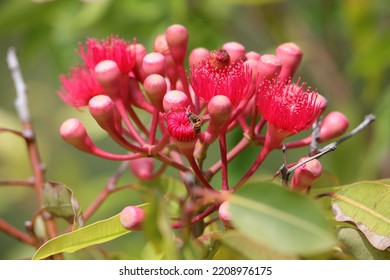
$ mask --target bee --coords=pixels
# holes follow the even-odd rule
[[[201,129],[201,118],[193,113],[189,111],[187,112],[187,116],[191,124],[191,126],[196,134],[200,133]]]

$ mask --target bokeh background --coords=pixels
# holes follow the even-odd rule
[[[373,113],[378,117],[375,123],[367,129],[338,147],[336,151],[322,158],[323,166],[337,177],[342,185],[358,181],[390,177],[390,6],[388,0],[306,0],[284,1],[260,0],[99,0],[78,1],[70,0],[35,1],[21,0],[0,0],[0,127],[19,129],[20,125],[13,106],[15,95],[14,86],[6,64],[7,49],[12,46],[17,49],[24,78],[29,90],[29,104],[37,135],[38,144],[47,169],[47,178],[64,183],[73,189],[82,207],[86,208],[118,166],[118,162],[110,162],[84,154],[67,145],[59,138],[58,129],[65,119],[76,116],[84,121],[92,137],[102,146],[115,152],[116,147],[93,122],[86,112],[78,111],[63,104],[56,93],[59,87],[58,76],[81,62],[76,53],[77,45],[88,37],[105,38],[113,33],[131,41],[134,37],[151,52],[155,36],[164,32],[170,24],[179,23],[187,27],[190,35],[189,49],[202,46],[211,49],[219,49],[226,41],[236,41],[242,43],[248,51],[253,50],[262,54],[273,53],[278,44],[291,41],[300,45],[305,55],[297,75],[329,99],[328,111],[335,110],[343,112],[349,118],[351,129],[361,122],[366,114]],[[19,186],[13,187],[0,187],[0,216],[21,229],[37,208],[32,191]],[[23,142],[11,135],[0,133],[0,181],[12,178],[29,178],[30,171]],[[143,234],[135,234],[130,237],[121,238],[102,247],[126,255],[126,258],[147,258]],[[0,232],[0,259],[15,259],[32,257],[33,250]],[[117,213],[126,205],[140,201],[136,193],[129,192],[124,195],[112,195],[91,221],[107,217]],[[238,179],[250,165],[257,148],[251,148],[230,165],[231,180]],[[281,154],[274,152],[259,173],[272,174],[281,165]],[[103,251],[91,250],[80,254],[76,258],[102,258]],[[295,161],[308,151],[299,150],[288,152],[288,161]],[[133,180],[128,173],[122,180],[126,182]],[[239,135],[234,133],[230,140],[232,144]]]

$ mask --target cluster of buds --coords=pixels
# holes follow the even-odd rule
[[[141,180],[149,180],[155,178],[168,166],[176,168],[182,177],[189,196],[193,197],[194,189],[204,189],[208,192],[235,191],[253,175],[270,152],[284,145],[289,148],[308,146],[312,143],[312,135],[297,141],[284,143],[286,138],[310,128],[321,119],[327,104],[326,99],[299,79],[294,80],[294,75],[302,59],[302,50],[295,43],[284,43],[276,48],[275,54],[264,54],[246,50],[242,44],[228,41],[217,50],[198,48],[188,51],[189,36],[186,27],[176,24],[168,27],[164,33],[156,37],[152,52],[147,52],[145,46],[135,41],[129,42],[114,36],[101,40],[89,38],[85,45],[79,44],[79,54],[84,63],[70,71],[70,75],[60,77],[62,84],[59,95],[65,103],[77,108],[88,107],[90,113],[102,129],[119,145],[126,151],[122,154],[111,153],[96,146],[80,120],[74,118],[64,121],[59,132],[64,140],[81,151],[111,160],[130,161],[130,171]],[[261,148],[253,164],[240,180],[233,185],[228,180],[228,165],[240,152],[253,143]],[[321,123],[317,141],[322,142],[341,135],[348,127],[348,120],[339,112],[330,112]],[[305,191],[321,173],[321,164],[317,161],[312,161],[298,167],[290,184],[291,189]],[[210,144],[218,142],[220,149],[220,159],[207,169],[203,166]],[[241,129],[243,137],[231,150],[227,149],[226,134],[234,129]],[[218,172],[222,173],[222,182],[216,186],[212,186],[209,181]],[[150,115],[149,123],[142,122],[137,112]],[[161,161],[160,169],[155,170],[153,161]],[[215,202],[213,209],[217,210],[220,202]],[[193,180],[188,180],[188,174],[193,174]],[[229,220],[225,214],[221,220]]]

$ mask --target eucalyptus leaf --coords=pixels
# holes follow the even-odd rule
[[[222,243],[231,248],[238,253],[248,259],[259,260],[276,260],[297,259],[293,255],[285,254],[276,251],[267,244],[259,241],[259,240],[251,238],[241,232],[236,230],[226,232],[221,239]]]
[[[63,184],[50,181],[46,181],[43,187],[43,191],[42,208],[46,211],[57,217],[63,218],[71,224],[73,224],[74,229],[79,227],[83,225],[82,213],[79,206],[78,202],[73,192],[70,188]]]
[[[338,234],[338,238],[344,245],[348,253],[357,259],[362,260],[390,260],[390,251],[386,250],[382,251],[377,249],[371,245],[362,233],[362,232],[355,228],[351,227],[344,227],[339,230]]]
[[[341,221],[354,222],[363,233],[374,247],[381,250],[384,250],[390,246],[390,185],[385,183],[377,182],[363,181],[343,187],[339,192],[332,194],[332,209],[336,220]]]
[[[110,218],[105,219],[68,233],[59,236],[50,240],[44,244],[37,250],[32,259],[34,260],[43,259],[55,254],[66,252],[74,252],[93,245],[100,244],[115,239],[130,232],[121,225],[120,220],[120,213]]]
[[[232,196],[230,200],[230,206],[233,225],[254,240],[266,244],[271,248],[282,253],[289,254],[311,255],[329,251],[335,244],[335,238],[331,225],[325,218],[318,205],[310,198],[294,192],[292,192],[272,183],[253,183],[245,186]]]

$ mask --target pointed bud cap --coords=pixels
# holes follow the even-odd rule
[[[189,55],[189,65],[190,67],[195,66],[195,67],[203,60],[208,58],[209,54],[209,50],[205,48],[200,47],[192,50]]]
[[[224,201],[220,206],[218,212],[218,216],[220,220],[225,227],[230,229],[233,228],[232,223],[232,218],[230,212],[229,201]]]
[[[336,111],[333,111],[328,114],[323,120],[321,124],[320,131],[320,137],[319,139],[321,142],[329,140],[339,136],[345,133],[349,127],[349,123],[347,117],[341,113]]]
[[[142,227],[143,222],[145,218],[145,213],[143,209],[139,207],[135,206],[127,206],[121,211],[120,216],[120,220],[121,224],[125,229],[132,230],[140,230]]]
[[[253,59],[257,61],[259,61],[261,56],[260,54],[254,51],[250,51],[245,54],[246,59]]]
[[[229,121],[232,111],[232,106],[231,102],[229,98],[223,95],[216,95],[210,99],[210,101],[207,107],[208,108],[208,112],[210,116],[210,123],[214,131],[218,131],[219,130]]]
[[[229,54],[231,62],[233,62],[237,60],[240,60],[245,61],[246,57],[246,52],[245,47],[241,44],[237,42],[228,42],[224,44],[223,43],[222,50],[226,50]]]
[[[314,159],[300,166],[295,170],[290,184],[290,188],[293,190],[301,191],[305,191],[310,186],[321,176],[322,172],[322,166],[320,162],[316,159]],[[307,157],[303,157],[305,158],[301,158],[298,162],[299,163],[307,159]]]
[[[161,53],[153,52],[148,54],[143,58],[142,66],[143,72],[144,70],[145,75],[158,74],[164,76],[165,76],[166,72],[166,62],[165,57]]]
[[[105,90],[105,91],[109,93],[118,89],[118,82],[121,76],[121,73],[119,68],[116,62],[112,60],[105,60],[103,61],[98,63],[95,68],[94,70],[96,79],[97,79],[100,84]]]
[[[279,80],[291,79],[296,71],[302,59],[302,55],[303,55],[302,51],[298,45],[294,43],[290,42],[278,46],[276,49],[276,56],[279,57],[282,63],[282,69],[279,75]]]
[[[166,81],[164,77],[158,74],[150,74],[152,75],[147,76],[143,83],[144,88],[145,92],[149,99],[152,105],[162,112],[164,111],[163,104],[164,95],[166,94],[167,90],[167,85]]]
[[[189,37],[187,29],[183,26],[178,24],[175,24],[168,27],[165,33],[165,37],[172,57],[176,64],[181,65],[183,65],[187,49],[188,41],[188,37]]]
[[[111,98],[109,96],[103,95],[99,95],[94,97],[89,101],[89,105],[88,107],[91,114],[100,126],[106,131],[115,128],[115,117],[114,119],[115,111],[115,105]]]
[[[270,80],[276,78],[279,74],[282,68],[282,64],[280,59],[277,57],[273,55],[267,54],[261,56],[258,62],[257,71],[260,81],[266,80]]]
[[[164,96],[163,101],[163,107],[165,112],[168,112],[177,108],[186,108],[191,105],[190,104],[190,100],[184,92],[177,90],[172,90],[167,92]]]
[[[63,122],[60,128],[60,134],[63,139],[69,144],[73,146],[82,151],[90,153],[94,149],[94,145],[87,133],[85,127],[81,121],[75,118],[71,118]]]

